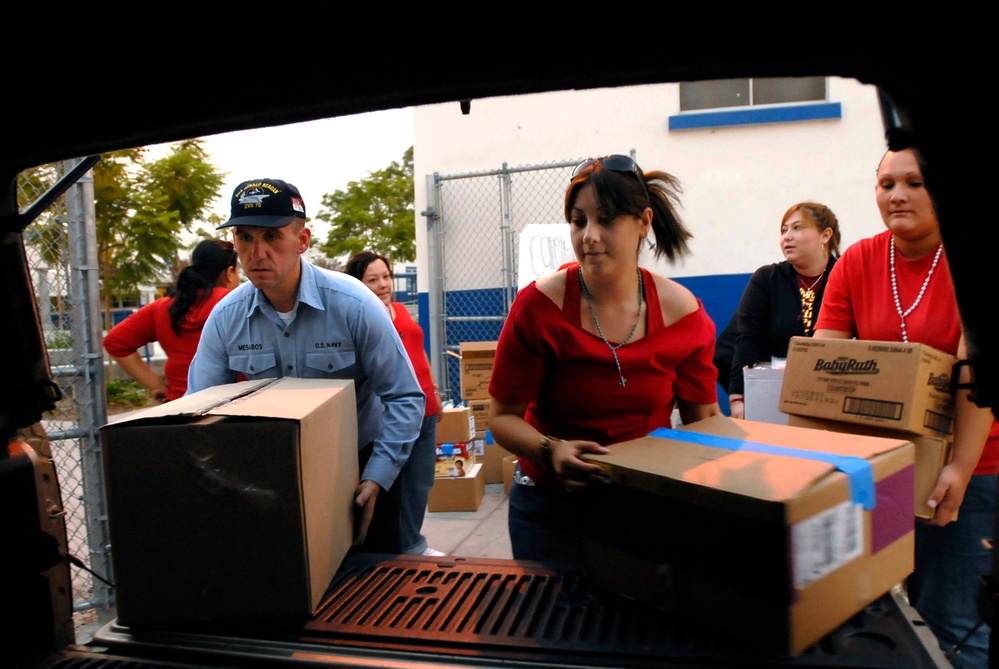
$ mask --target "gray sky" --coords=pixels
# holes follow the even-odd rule
[[[282,179],[298,187],[305,201],[307,215],[313,220],[314,232],[325,238],[325,230],[318,229],[316,217],[324,194],[345,188],[349,182],[366,178],[369,173],[387,167],[392,161],[400,161],[405,150],[413,145],[413,110],[405,108],[253,130],[241,131],[206,137],[204,146],[217,168],[228,174],[214,209],[220,215],[228,217],[231,194],[238,184],[251,179],[266,178]]]

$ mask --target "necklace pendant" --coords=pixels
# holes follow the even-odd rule
[[[626,380],[622,377],[620,381],[620,385],[621,387],[625,387],[626,383]]]

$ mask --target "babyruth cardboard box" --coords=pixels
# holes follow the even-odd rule
[[[488,341],[486,342],[461,342],[459,352],[461,357],[460,370],[460,394],[464,400],[489,399],[488,390],[498,341]]]
[[[612,445],[610,454],[587,456],[610,472],[611,484],[586,497],[585,569],[591,581],[622,594],[711,627],[768,651],[787,656],[797,655],[865,608],[912,572],[914,559],[913,446],[909,441],[826,432],[716,416],[675,430],[663,428],[643,438]]]
[[[928,506],[927,501],[935,487],[940,471],[950,460],[952,454],[953,438],[918,435],[872,426],[868,426],[795,415],[789,415],[789,425],[806,428],[897,439],[904,439],[914,442],[915,473],[914,486],[914,516],[923,519],[932,519],[935,515],[935,509]]]
[[[128,416],[101,429],[108,500],[108,516],[119,622],[131,626],[180,622],[221,621],[307,616],[315,610],[350,546],[353,534],[353,496],[359,479],[356,406],[353,381],[285,378],[216,386]]]
[[[923,344],[879,341],[791,337],[779,409],[785,413],[888,428],[912,433],[939,437],[953,434],[954,397],[949,386],[956,357]]]

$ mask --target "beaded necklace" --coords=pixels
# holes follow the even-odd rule
[[[890,272],[893,297],[897,312],[900,317],[903,342],[908,342],[907,329],[905,319],[919,304],[925,292],[936,267],[941,256],[943,248],[942,243],[938,246],[933,262],[914,302],[907,310],[903,311],[900,301],[896,278],[895,259],[895,245],[893,234],[890,238]]]
[[[807,289],[803,285],[803,278],[799,273],[797,276],[800,298],[801,296],[802,309],[798,319],[802,321],[805,336],[809,336],[812,329],[814,309],[814,304],[816,296],[814,289],[823,278],[825,273],[825,269]]]
[[[612,353],[613,357],[620,379],[620,386],[625,387],[626,381],[617,354],[617,350],[627,343],[634,336],[641,318],[641,313],[644,300],[644,283],[642,274],[640,269],[638,269],[638,312],[635,323],[627,337],[616,346],[611,345],[604,335],[593,306],[591,295],[584,281],[581,266],[577,269],[582,293],[585,299],[599,335]]]

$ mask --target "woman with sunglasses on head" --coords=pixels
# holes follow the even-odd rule
[[[757,268],[743,294],[731,328],[726,328],[726,333],[732,333],[731,359],[715,363],[728,366],[727,384],[732,418],[744,418],[744,367],[775,358],[786,358],[791,336],[812,336],[829,271],[835,265],[839,251],[840,233],[837,218],[829,208],[819,203],[801,202],[791,206],[782,216],[780,230],[780,248],[786,260]],[[716,348],[720,350],[725,346],[716,342]]]
[[[426,399],[425,412],[419,435],[414,443],[410,454],[397,479],[402,484],[400,527],[402,552],[406,554],[439,557],[446,554],[431,547],[422,531],[430,491],[435,481],[436,453],[436,427],[442,416],[441,399],[433,379],[430,363],[424,347],[424,333],[403,304],[392,301],[393,294],[394,274],[387,258],[369,251],[356,253],[347,263],[344,272],[360,280],[383,302],[400,337]]]
[[[577,261],[533,282],[518,293],[500,335],[490,385],[490,428],[497,442],[519,458],[519,470],[510,491],[508,523],[514,559],[533,560],[564,571],[581,569],[580,521],[574,496],[606,481],[602,468],[583,459],[586,454],[609,452],[608,445],[645,436],[658,427],[669,427],[675,404],[685,425],[719,413],[713,358],[715,327],[698,299],[679,283],[639,267],[639,250],[653,233],[656,257],[672,261],[687,253],[688,232],[675,211],[679,186],[675,177],[660,171],[645,173],[627,156],[615,155],[584,161],[574,169],[565,197],[564,211]]]
[[[963,359],[968,358],[964,335],[939,224],[916,150],[898,147],[885,153],[877,169],[876,201],[887,230],[849,246],[831,273],[816,325],[815,337],[920,342]],[[976,406],[965,388],[955,396],[954,440],[950,462],[941,469],[929,503],[936,511],[933,520],[916,523],[915,571],[907,580],[908,599],[937,637],[940,646],[956,669],[983,669],[989,665],[989,627],[979,615],[979,578],[991,572],[991,551],[986,545],[993,539],[997,473],[999,469],[999,425],[990,410]],[[907,142],[909,138],[899,135],[896,141]],[[960,381],[968,381],[966,368]]]
[[[175,287],[168,296],[154,301],[131,314],[108,332],[103,341],[104,348],[125,372],[149,390],[150,397],[161,402],[175,400],[187,391],[188,369],[197,349],[204,323],[215,304],[240,283],[237,255],[232,242],[218,239],[205,239],[197,244],[191,255],[191,263],[180,272]],[[164,367],[164,377],[160,377],[140,356],[138,349],[158,341],[167,357]]]

